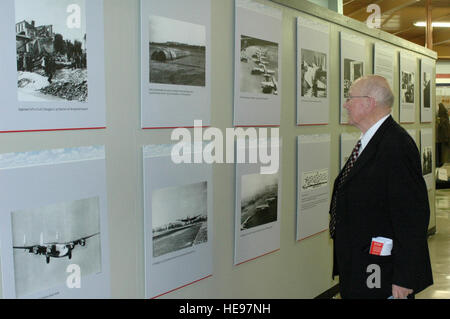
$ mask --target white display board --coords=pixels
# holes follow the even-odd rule
[[[282,85],[281,81],[282,31],[282,15],[281,10],[248,0],[235,0],[235,71],[234,94],[234,126],[280,126],[281,99]]]
[[[361,133],[342,133],[340,137],[340,169],[342,169],[350,156],[354,148],[358,141],[361,137]]]
[[[422,57],[421,62],[420,72],[421,77],[420,84],[421,101],[420,108],[421,112],[420,121],[422,123],[428,123],[432,122],[433,111],[432,104],[432,98],[433,94],[432,87],[432,79],[434,75],[433,71],[435,62],[431,59]]]
[[[155,298],[198,281],[212,276],[212,242],[213,234],[212,189],[212,166],[207,164],[176,164],[171,157],[173,145],[148,145],[143,148],[144,180],[144,219],[145,253],[145,292],[146,298]]]
[[[329,120],[329,54],[330,28],[329,24],[316,21],[301,17],[297,17],[297,125],[313,125],[328,124]]]
[[[432,189],[434,184],[433,163],[434,163],[433,146],[433,139],[432,129],[420,129],[420,150],[423,176],[425,180],[428,190]]]
[[[373,70],[373,74],[383,76],[388,82],[392,90],[394,90],[394,78],[395,68],[394,68],[396,56],[394,47],[383,43],[378,42],[374,44],[374,53]]]
[[[255,163],[236,163],[236,189],[235,224],[235,245],[234,264],[238,265],[276,251],[280,249],[280,228],[281,206],[281,168],[278,164],[277,170],[263,172],[261,161],[255,161]],[[272,145],[272,152],[276,147],[278,154],[281,154],[281,140],[276,139],[272,139],[268,142]],[[238,143],[237,150],[241,152],[252,152],[252,146],[246,147]],[[277,159],[279,164],[281,163],[281,155]]]
[[[2,45],[0,52],[0,68],[2,76],[0,78],[0,104],[2,108],[0,115],[0,132],[43,131],[52,130],[94,129],[106,128],[105,113],[104,43],[103,16],[103,0],[2,0],[0,4],[0,41]]]
[[[110,269],[106,187],[105,151],[103,146],[4,154],[0,155],[0,209],[2,282],[4,298],[60,298],[64,299],[81,298],[110,298]]]
[[[417,131],[414,129],[408,129],[406,130],[408,133],[413,139],[416,144],[417,145],[418,145],[417,140],[417,136],[416,138]]]
[[[297,178],[297,229],[296,240],[302,240],[311,237],[328,229],[329,217],[330,167],[330,155],[331,137],[328,133],[321,135],[306,135],[298,136]]]
[[[360,37],[353,34],[342,31],[340,33],[340,85],[341,89],[340,94],[340,124],[348,124],[348,114],[343,106],[349,95],[350,88],[354,81],[363,76],[364,76],[365,58],[366,54],[365,47],[365,38]]]
[[[415,115],[416,91],[415,93],[416,85],[416,71],[417,65],[416,56],[412,54],[402,51],[398,54],[400,55],[399,66],[400,66],[399,87],[400,123],[415,123]]]
[[[211,0],[187,0],[183,1],[171,0],[162,1],[154,0],[141,0],[141,122],[142,128],[194,127],[194,120],[202,120],[204,126],[210,126],[211,93]]]

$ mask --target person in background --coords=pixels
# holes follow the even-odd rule
[[[450,130],[449,115],[447,109],[443,103],[439,103],[438,108],[438,117],[436,125],[436,141],[437,145],[436,150],[436,166],[440,167],[449,161],[448,156],[450,149]]]

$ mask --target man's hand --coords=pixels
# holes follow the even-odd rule
[[[413,291],[412,289],[404,288],[393,284],[392,287],[392,295],[394,298],[395,299],[406,299],[408,295],[409,295],[414,292]]]

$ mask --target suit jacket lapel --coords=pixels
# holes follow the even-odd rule
[[[349,181],[352,177],[356,175],[361,168],[374,156],[377,150],[379,142],[381,141],[386,131],[394,122],[394,121],[390,115],[378,129],[354,164],[354,165],[345,179],[344,184]]]

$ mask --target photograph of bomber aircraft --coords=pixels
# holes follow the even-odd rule
[[[149,51],[150,83],[193,86],[205,87],[206,51],[206,30],[205,26],[159,16],[150,16],[149,21]]]
[[[271,42],[243,35],[241,35],[240,73],[240,80],[241,92],[270,94],[277,95],[279,90],[278,75],[278,44]]]
[[[184,249],[193,247],[207,242],[207,182],[199,183],[160,189],[153,192],[152,197],[152,225],[153,257],[155,258]]]
[[[27,251],[31,254],[37,255],[41,255],[45,256],[47,265],[49,264],[51,258],[59,258],[68,257],[68,259],[72,259],[72,252],[77,245],[84,247],[87,243],[87,239],[100,234],[100,233],[93,234],[89,236],[83,237],[69,242],[61,243],[56,242],[48,243],[43,243],[43,235],[41,232],[41,242],[39,245],[17,246],[13,246],[14,249],[23,249]]]
[[[242,176],[241,195],[241,231],[251,228],[277,221],[278,186],[278,174],[253,174]]]
[[[100,214],[101,208],[99,196],[87,198],[70,200],[43,205],[40,204],[11,212],[11,229],[12,241],[11,248],[14,264],[15,293],[18,298],[65,284],[67,277],[66,268],[71,264],[77,264],[82,270],[82,276],[88,276],[92,274],[98,274],[102,272],[102,233],[100,225]]]

